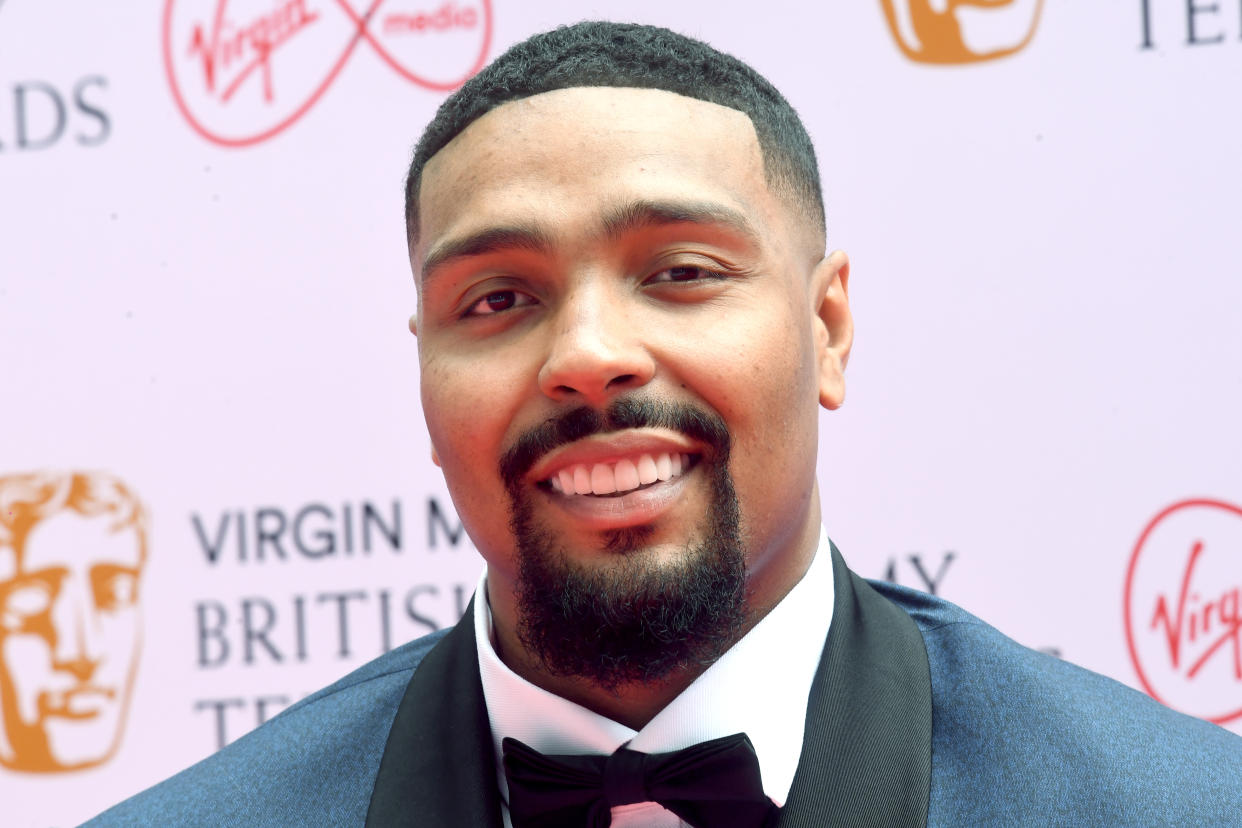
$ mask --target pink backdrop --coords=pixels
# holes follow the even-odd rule
[[[78,470],[115,476],[141,501],[150,527],[134,590],[114,578],[106,593],[33,588],[0,532],[0,677],[11,708],[0,743],[0,823],[19,826],[69,825],[203,757],[304,695],[396,644],[457,620],[481,567],[430,458],[419,407],[416,346],[405,325],[415,301],[402,234],[401,185],[411,146],[445,94],[484,61],[533,32],[589,16],[665,24],[734,52],[770,77],[801,113],[821,155],[831,245],[851,252],[857,333],[845,409],[822,417],[821,486],[827,529],[857,571],[937,591],[1014,636],[1242,732],[1242,429],[1242,294],[1237,245],[1242,118],[1227,93],[1242,67],[1242,33],[1236,8],[1160,0],[1091,4],[1018,0],[998,9],[956,8],[946,0],[866,0],[853,4],[605,2],[438,0],[346,0],[151,0],[120,4],[0,0],[0,475]],[[117,731],[86,769],[23,769],[13,717],[41,715],[77,681],[51,661],[67,654],[120,676],[98,691]],[[69,562],[97,554],[88,534],[50,532],[40,543]],[[57,655],[40,641],[39,612],[59,625]],[[47,725],[53,758],[74,739]],[[934,37],[916,10],[949,25]]]

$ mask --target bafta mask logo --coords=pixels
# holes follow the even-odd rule
[[[913,61],[932,64],[967,64],[999,58],[1019,52],[1030,42],[1038,26],[1044,0],[882,0],[883,10],[893,36],[902,52]]]
[[[88,768],[109,760],[117,749],[125,723],[140,648],[139,583],[147,555],[148,531],[146,510],[124,483],[106,473],[71,472],[62,474],[34,473],[0,476],[0,765],[16,770],[45,773]]]

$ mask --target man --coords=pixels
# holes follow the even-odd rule
[[[818,173],[811,143],[789,104],[753,70],[701,43],[652,27],[587,22],[534,37],[510,50],[445,102],[415,152],[407,186],[407,225],[420,305],[411,325],[419,340],[423,407],[434,449],[461,518],[488,567],[462,623],[382,657],[174,779],[105,814],[98,824],[661,825],[1003,824],[1221,821],[1242,815],[1242,742],[1220,729],[1173,713],[1119,684],[1020,647],[970,616],[936,598],[854,577],[823,533],[815,476],[818,406],[838,408],[852,339],[845,254],[827,254]]]
[[[124,727],[139,650],[138,586],[147,551],[146,515],[141,504],[121,481],[104,473],[37,473],[0,476],[0,765],[27,772],[59,772],[96,766],[115,754]]]

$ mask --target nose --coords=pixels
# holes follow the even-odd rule
[[[52,609],[52,621],[56,637],[54,654],[55,668],[69,672],[81,682],[88,682],[101,661],[99,634],[95,625],[96,615],[92,610],[92,602],[87,587],[80,578],[67,577],[63,582]]]
[[[644,330],[636,316],[636,311],[620,286],[592,283],[580,286],[567,296],[553,319],[552,333],[547,355],[538,375],[539,387],[544,394],[558,402],[581,402],[600,409],[621,392],[638,388],[651,381],[655,372],[655,363],[646,341],[653,332]]]

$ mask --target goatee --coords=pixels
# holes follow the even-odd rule
[[[684,667],[710,665],[734,643],[745,620],[746,574],[737,498],[728,469],[730,438],[723,421],[715,413],[687,405],[621,398],[604,412],[588,408],[573,409],[544,423],[519,438],[501,461],[501,471],[511,500],[511,525],[519,556],[518,635],[524,647],[553,675],[580,677],[607,689],[659,680]],[[656,560],[643,547],[653,533],[649,526],[602,532],[600,554],[612,558],[603,566],[584,567],[573,560],[534,516],[530,493],[522,477],[540,457],[558,446],[595,434],[642,427],[666,428],[685,434],[708,448],[696,466],[708,479],[711,500],[695,537],[675,560]]]

